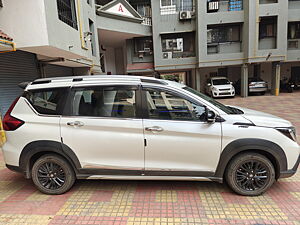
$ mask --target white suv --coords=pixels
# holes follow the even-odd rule
[[[48,194],[62,194],[71,188],[77,178],[164,180],[210,180],[220,182],[225,180],[236,193],[244,195],[259,195],[268,189],[276,179],[292,176],[298,168],[300,149],[296,141],[295,129],[290,122],[274,116],[256,111],[223,105],[208,97],[184,85],[170,81],[134,76],[87,76],[46,79],[39,79],[27,85],[23,95],[14,102],[4,117],[3,122],[8,141],[2,146],[6,164],[9,169],[24,173],[26,178],[31,178],[39,190]]]
[[[232,84],[233,83],[229,81],[228,78],[224,77],[213,77],[207,80],[206,93],[212,97],[216,98],[217,97],[234,97],[235,95],[235,89]]]

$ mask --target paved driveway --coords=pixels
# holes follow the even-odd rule
[[[294,177],[278,181],[265,195],[257,197],[246,197],[234,195],[225,185],[211,182],[178,182],[138,181],[95,181],[89,180],[77,182],[72,190],[66,194],[59,196],[49,196],[38,193],[30,180],[26,180],[21,176],[6,169],[0,153],[0,224],[105,224],[126,225],[137,224],[141,225],[156,224],[162,225],[173,224],[259,224],[300,224],[300,173],[298,172]],[[291,94],[283,94],[279,97],[269,96],[256,96],[245,99],[240,98],[220,100],[227,104],[238,105],[271,113],[291,120],[297,127],[300,133],[300,92]]]

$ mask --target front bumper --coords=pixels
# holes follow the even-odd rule
[[[300,154],[296,163],[292,169],[285,171],[281,171],[280,174],[279,178],[287,178],[292,176],[296,173],[300,163]]]
[[[218,91],[213,91],[213,97],[231,97],[235,96],[235,91],[224,91],[220,92],[222,91],[216,92]]]

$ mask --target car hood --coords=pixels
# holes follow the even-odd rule
[[[212,86],[218,89],[229,89],[233,87],[231,84],[228,84],[224,85],[214,85]]]
[[[292,126],[291,122],[288,121],[282,118],[275,116],[274,115],[258,111],[240,107],[235,106],[231,106],[233,107],[241,110],[245,113],[240,115],[244,117],[244,118],[248,120],[257,126],[274,127],[290,127]]]

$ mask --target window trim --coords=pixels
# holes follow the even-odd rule
[[[191,97],[177,91],[170,89],[169,89],[162,87],[146,85],[143,85],[141,90],[142,104],[142,111],[143,119],[154,120],[164,121],[177,122],[181,122],[204,123],[208,123],[207,121],[193,120],[182,120],[162,119],[155,119],[149,118],[148,107],[146,103],[147,101],[146,90],[149,89],[154,89],[156,90],[168,92],[184,99],[185,100],[192,102],[190,103],[201,105],[209,109],[209,107],[204,104],[203,103],[192,98]],[[211,110],[214,111],[216,114],[215,110]]]
[[[113,85],[106,84],[102,85],[96,84],[95,85],[81,86],[74,86],[70,88],[69,96],[67,100],[68,101],[68,105],[66,111],[65,116],[72,117],[84,118],[97,119],[110,119],[129,120],[142,119],[142,107],[141,109],[142,101],[141,96],[140,85],[126,85],[120,84],[122,85],[117,85],[111,84]],[[135,103],[136,111],[136,116],[132,118],[128,117],[129,118],[113,117],[106,117],[90,116],[86,116],[74,115],[73,108],[73,103],[75,95],[75,91],[74,90],[86,89],[91,88],[111,88],[113,91],[114,89],[121,90],[119,89],[136,90],[135,99],[136,105]]]

